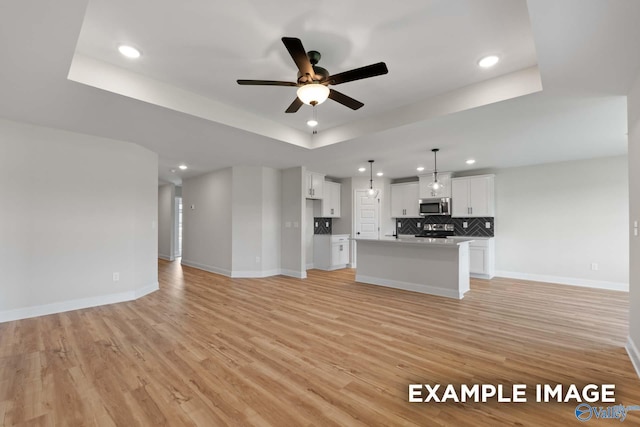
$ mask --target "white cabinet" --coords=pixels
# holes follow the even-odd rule
[[[309,199],[322,199],[323,197],[324,175],[319,173],[311,172],[307,172],[306,188],[305,197]]]
[[[314,235],[314,268],[325,270],[333,270],[346,268],[349,263],[349,235]]]
[[[391,216],[394,218],[419,217],[419,209],[418,196],[419,186],[418,182],[412,182],[408,183],[391,184]]]
[[[477,239],[469,244],[470,248],[469,252],[470,264],[470,274],[474,277],[489,279],[493,278],[495,274],[495,249],[494,238],[489,238],[487,239]]]
[[[451,173],[438,173],[438,180],[443,186],[440,190],[436,191],[429,187],[429,185],[433,180],[433,174],[419,176],[419,199],[438,198],[446,198],[451,197]]]
[[[452,200],[452,217],[493,217],[495,213],[494,188],[494,175],[481,175],[461,178],[454,178],[451,180]]]
[[[314,217],[335,218],[339,218],[341,215],[341,184],[329,181],[324,181],[323,188],[323,196],[321,202],[314,202]]]
[[[495,274],[495,238],[477,237],[467,236],[469,237],[458,236],[453,239],[473,239],[475,240],[469,243],[469,272],[472,277],[487,279],[493,278]]]

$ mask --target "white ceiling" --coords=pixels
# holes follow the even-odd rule
[[[62,4],[37,0],[0,3],[0,94],[0,116],[28,122],[138,143],[160,153],[160,179],[178,182],[180,178],[238,164],[283,168],[300,165],[337,177],[353,176],[368,158],[376,159],[376,167],[392,178],[414,175],[417,165],[431,166],[430,148],[440,147],[439,163],[443,170],[463,170],[465,158],[477,158],[474,168],[505,167],[622,154],[626,153],[626,93],[640,69],[640,52],[634,42],[640,39],[640,2],[632,0],[469,0],[407,1],[394,8],[394,2],[263,2],[245,0],[229,3],[193,0],[178,3],[165,0],[68,0]],[[385,60],[390,74],[335,87],[340,91],[364,102],[366,106],[355,112],[330,101],[319,106],[320,136],[340,133],[337,143],[310,150],[283,141],[309,135],[304,123],[310,114],[308,106],[289,116],[283,112],[293,99],[295,88],[237,86],[235,78],[294,80],[295,67],[279,39],[283,36],[299,37],[308,50],[315,49],[324,54],[320,64],[334,73]],[[87,57],[132,75],[205,98],[216,109],[210,117],[127,93],[121,86],[110,92],[66,79],[75,56]],[[537,65],[544,90],[528,90],[508,92],[498,98],[465,103],[466,107],[433,114],[435,104],[444,104],[457,94]],[[119,42],[132,42],[143,50],[143,57],[137,62],[122,59],[114,49]],[[491,71],[478,69],[475,62],[486,53],[498,53],[504,60]],[[191,166],[187,172],[170,173],[182,161]],[[222,110],[227,107],[228,119],[218,119]]]

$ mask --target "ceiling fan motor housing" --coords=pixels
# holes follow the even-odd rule
[[[303,76],[299,71],[297,74],[297,79],[298,83],[303,84],[314,82],[318,82],[326,80],[331,74],[324,68],[317,65],[321,58],[320,52],[313,50],[306,53],[309,61],[312,65],[313,70],[315,74],[310,81],[306,75]]]

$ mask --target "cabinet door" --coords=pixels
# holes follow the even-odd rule
[[[345,265],[349,263],[349,246],[348,242],[344,242],[339,244],[339,257],[338,264],[343,265]]]
[[[308,198],[312,198],[313,194],[312,188],[313,182],[313,173],[309,172],[307,172],[306,177],[306,186],[305,197]]]
[[[454,179],[451,181],[452,211],[452,217],[468,217],[470,212],[468,203],[469,197],[469,186],[468,179],[464,178],[459,179]]]
[[[394,218],[401,218],[405,216],[404,211],[404,198],[405,200],[403,185],[402,184],[398,185],[391,185],[391,216]]]
[[[323,197],[324,177],[325,176],[317,173],[312,173],[312,197],[315,199],[322,199]]]
[[[491,195],[492,189],[491,190],[492,179],[489,177],[479,177],[477,178],[469,178],[469,197],[470,217],[480,217],[493,216]]]
[[[404,203],[405,217],[416,218],[414,217],[419,217],[419,205],[418,200],[419,188],[419,184],[417,182],[413,183],[405,184],[404,195]]]
[[[340,252],[341,243],[333,243],[331,247],[331,264],[332,266],[339,265],[340,257],[341,253]]]
[[[486,274],[486,248],[471,247],[469,248],[470,268],[470,273],[481,274]]]
[[[328,181],[325,181],[324,184],[322,204],[323,208],[323,217],[339,218],[341,214],[340,211],[340,207],[341,203],[340,199],[341,195],[341,184]]]

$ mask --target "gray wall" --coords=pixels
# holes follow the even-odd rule
[[[157,172],[158,156],[138,145],[41,127],[0,120],[0,199],[2,203],[0,227],[0,321],[74,309],[135,298],[157,288]],[[113,272],[119,273],[119,281],[113,281]]]
[[[166,184],[158,187],[158,257],[169,260],[173,260],[174,258],[176,244],[175,209],[175,193],[176,187],[172,184]]]
[[[280,247],[281,175],[280,171],[268,168],[252,166],[237,166],[183,181],[183,255],[182,260],[184,264],[233,277],[261,277],[280,274]],[[191,205],[195,205],[195,209],[191,209]]]
[[[282,189],[282,180],[281,171],[269,168],[262,168],[262,270],[265,275],[275,274],[279,274],[281,261],[281,233]]]
[[[496,275],[501,276],[622,290],[628,289],[629,278],[628,271],[629,256],[627,231],[628,215],[628,197],[627,156],[621,156],[502,169],[486,169],[454,174],[458,176],[491,173],[495,174],[496,215],[495,220],[496,254]],[[598,271],[591,270],[591,263],[598,263]]]
[[[636,370],[640,377],[640,248],[640,237],[633,234],[633,221],[638,221],[640,226],[640,74],[637,79],[629,95],[628,104],[629,147],[628,152],[629,169],[630,219],[631,223],[629,229],[631,233],[630,242],[630,291],[629,342],[627,348],[635,363]]]
[[[231,275],[232,261],[232,168],[218,171],[183,181],[182,189],[183,205],[183,238],[182,263],[196,267],[226,275]]]
[[[293,168],[282,170],[282,195],[281,262],[282,274],[303,278],[306,278],[306,260],[304,234],[306,202],[304,195],[304,187],[306,183],[306,170],[302,167],[297,167]]]

